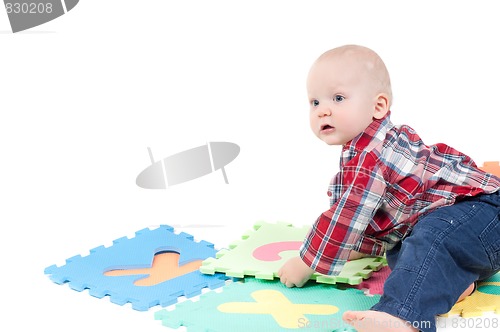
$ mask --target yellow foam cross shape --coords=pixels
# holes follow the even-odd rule
[[[333,305],[317,304],[293,304],[282,292],[275,290],[258,290],[251,294],[252,298],[257,302],[229,302],[221,304],[216,308],[220,311],[226,313],[263,314],[270,314],[279,325],[284,328],[298,328],[298,322],[309,322],[304,314],[325,315],[329,315],[337,313],[339,308]]]
[[[153,286],[168,280],[173,279],[179,276],[196,271],[201,266],[202,260],[193,261],[179,266],[179,261],[180,255],[175,252],[163,252],[165,253],[156,254],[153,259],[152,266],[149,268],[133,269],[116,269],[105,272],[104,275],[109,276],[123,276],[147,274],[150,275],[135,281],[133,285],[140,286]]]

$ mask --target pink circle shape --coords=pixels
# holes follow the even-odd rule
[[[257,248],[253,252],[253,257],[259,260],[264,261],[277,261],[282,258],[278,254],[284,251],[295,250],[299,250],[302,244],[302,241],[285,241],[281,242],[276,242],[263,245]]]

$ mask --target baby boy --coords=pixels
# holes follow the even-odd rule
[[[360,331],[436,331],[435,316],[448,312],[455,303],[471,293],[477,281],[487,278],[500,271],[500,178],[479,169],[470,157],[445,144],[426,145],[411,127],[405,125],[395,126],[390,119],[392,94],[389,74],[383,61],[373,50],[358,45],[347,45],[324,52],[312,65],[307,80],[307,89],[310,106],[310,125],[317,137],[328,144],[342,146],[340,169],[329,185],[330,209],[319,216],[303,243],[299,257],[288,260],[279,271],[280,281],[289,287],[302,287],[314,272],[333,275],[338,274],[347,260],[369,255],[378,256],[385,254],[392,272],[385,283],[383,296],[371,310],[344,312],[343,319]]]

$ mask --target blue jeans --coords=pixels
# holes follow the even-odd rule
[[[422,331],[436,331],[435,316],[449,311],[466,288],[475,281],[486,279],[500,270],[500,192],[481,195],[460,201],[451,206],[439,208],[423,217],[418,221],[409,235],[386,253],[387,260],[392,271],[384,286],[384,293],[379,303],[372,307],[372,310],[381,311],[403,319]]]

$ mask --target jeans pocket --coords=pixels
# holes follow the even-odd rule
[[[482,232],[479,237],[479,238],[483,245],[485,250],[487,253],[491,263],[492,269],[496,270],[500,268],[500,215],[497,215],[487,226]]]

